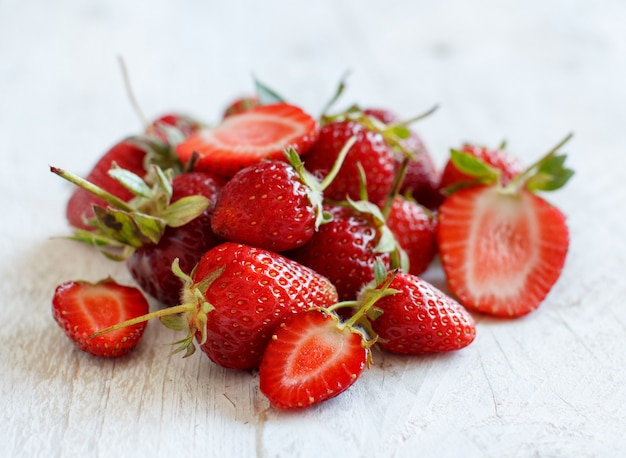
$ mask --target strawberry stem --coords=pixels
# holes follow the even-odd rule
[[[130,212],[135,210],[125,202],[96,185],[72,173],[50,165],[50,170],[57,175],[87,191],[101,198],[115,208],[123,211]]]
[[[193,310],[195,308],[190,304],[183,304],[176,306],[158,310],[132,319],[121,322],[94,333],[89,336],[90,339],[97,337],[110,332],[155,318],[174,315],[174,314],[185,313]]]
[[[320,190],[325,190],[332,182],[339,172],[346,156],[351,148],[355,144],[357,139],[356,136],[353,136],[348,139],[339,153],[337,158],[328,174],[323,180],[320,184]]]
[[[366,289],[362,299],[361,300],[365,299],[361,304],[358,311],[346,321],[344,323],[345,326],[352,327],[367,314],[377,301],[382,298],[389,295],[395,294],[399,291],[392,289],[390,289],[389,286],[396,276],[398,271],[394,270],[388,276],[382,285],[374,289]]]
[[[124,59],[120,56],[118,59],[121,69],[125,88],[130,101],[133,108],[138,117],[144,126],[145,130],[149,130],[151,125],[147,118],[143,112],[134,94],[132,87],[128,70]]]

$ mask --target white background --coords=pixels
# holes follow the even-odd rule
[[[3,456],[211,456],[307,457],[312,456],[380,457],[447,456],[456,457],[615,456],[626,447],[626,271],[624,160],[626,113],[626,3],[620,0],[438,0],[399,0],[235,1],[155,1],[0,0],[0,324],[0,442]],[[142,128],[126,96],[117,57],[127,61],[136,96],[150,119],[169,111],[185,112],[214,123],[231,99],[251,92],[253,75],[317,115],[342,75],[349,70],[348,89],[341,103],[387,107],[408,118],[438,104],[440,111],[416,126],[440,167],[449,149],[467,141],[497,146],[505,138],[512,152],[529,164],[571,131],[576,135],[565,149],[576,175],[564,189],[545,197],[567,214],[572,242],[563,275],[538,311],[521,320],[505,321],[477,316],[477,341],[455,354],[407,358],[375,353],[375,364],[348,393],[304,412],[284,413],[270,408],[258,389],[258,374],[222,370],[199,353],[187,360],[166,355],[175,334],[152,322],[138,351],[119,361],[103,361],[77,351],[53,322],[49,306],[55,285],[70,279],[96,280],[111,275],[123,283],[133,283],[122,264],[111,263],[87,248],[58,238],[69,233],[63,210],[72,188],[48,171],[51,164],[84,174],[112,144]],[[435,266],[427,275],[438,283],[442,276]]]

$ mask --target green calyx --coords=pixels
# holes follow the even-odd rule
[[[316,216],[315,225],[316,231],[322,223],[324,224],[332,220],[332,216],[323,210],[323,191],[330,185],[337,175],[348,153],[356,141],[356,137],[352,136],[345,144],[342,148],[333,166],[327,175],[321,182],[305,168],[304,164],[295,149],[290,148],[284,152],[288,161],[296,171],[303,184],[309,188],[309,200],[314,207]]]
[[[509,186],[514,189],[518,189],[523,187],[532,192],[541,191],[551,191],[556,190],[564,186],[574,174],[574,170],[565,167],[565,161],[567,156],[564,154],[559,154],[559,150],[574,136],[570,133],[556,145],[545,155],[512,180]]]
[[[135,196],[131,201],[125,202],[96,185],[67,171],[54,167],[50,167],[52,172],[93,194],[101,198],[108,204],[106,207],[94,206],[94,216],[87,223],[95,229],[88,231],[77,229],[70,239],[90,244],[96,247],[106,256],[115,260],[127,259],[135,249],[145,245],[158,243],[167,227],[180,227],[198,216],[210,205],[207,198],[197,195],[184,197],[172,203],[172,169],[164,171],[157,166],[152,166],[151,173],[152,185],[137,175],[114,164],[108,173]]]

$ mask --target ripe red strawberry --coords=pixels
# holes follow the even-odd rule
[[[563,167],[564,156],[556,156],[556,147],[544,158],[516,177],[505,187],[497,185],[478,185],[458,190],[447,199],[439,209],[438,238],[441,261],[450,289],[466,307],[497,316],[506,317],[515,317],[527,314],[538,307],[559,277],[564,264],[569,244],[569,233],[564,214],[533,192],[539,190],[552,190],[563,186],[574,172]]]
[[[473,318],[460,304],[429,283],[414,275],[400,272],[395,275],[388,287],[397,292],[385,296],[376,301],[375,306],[379,313],[374,319],[370,319],[372,328],[378,337],[378,345],[385,350],[401,354],[419,354],[457,350],[469,345],[474,339],[476,331]]]
[[[82,281],[68,281],[58,286],[55,291],[52,302],[52,312],[55,320],[78,348],[93,355],[110,358],[126,355],[138,344],[146,326],[145,322],[126,327],[104,335],[92,338],[89,336],[118,322],[131,319],[148,313],[149,309],[148,301],[137,288],[121,285],[109,278],[94,284]]]
[[[218,364],[228,368],[241,369],[258,368],[263,352],[277,325],[290,315],[314,307],[328,307],[337,301],[336,290],[329,280],[318,273],[278,254],[265,250],[240,244],[225,243],[208,251],[201,259],[186,287],[186,302],[194,307],[188,318],[190,336],[194,335],[209,358]],[[203,312],[208,303],[209,312]]]
[[[418,275],[426,271],[435,257],[437,252],[436,230],[437,220],[436,216],[416,202],[397,196],[393,201],[389,214],[386,219],[386,224],[394,235],[398,243],[408,256],[409,264],[409,274]]]
[[[319,310],[309,310],[291,316],[278,326],[265,350],[259,371],[260,389],[275,407],[283,409],[304,408],[336,396],[346,390],[357,380],[364,370],[368,360],[369,350],[363,335],[350,326],[342,325],[336,315]]]
[[[204,129],[188,138],[176,147],[176,151],[184,165],[186,164],[195,152],[199,155],[195,170],[213,173],[229,178],[242,168],[265,159],[284,159],[284,149],[292,147],[300,154],[306,152],[316,140],[319,134],[317,121],[298,107],[285,103],[258,106],[244,112],[228,116],[217,126]]]
[[[520,161],[502,148],[495,149],[479,146],[464,144],[460,150],[451,150],[451,156],[445,166],[440,179],[439,188],[442,193],[449,194],[460,187],[468,184],[491,183],[499,179],[502,185],[506,186],[514,177],[524,170]]]
[[[414,157],[408,164],[402,184],[399,190],[402,195],[408,194],[419,203],[432,210],[437,208],[443,199],[439,191],[440,173],[435,164],[433,159],[421,138],[414,130],[407,129],[405,138],[397,138],[396,142],[402,147],[400,151],[396,147],[395,164],[396,172],[408,151]],[[389,126],[402,122],[394,112],[383,109],[365,109],[364,113]]]
[[[354,200],[358,200],[362,197],[361,188],[361,174],[359,170],[359,164],[363,169],[368,200],[379,206],[384,205],[386,199],[391,190],[394,179],[394,154],[381,133],[367,128],[364,124],[358,121],[333,121],[323,126],[320,130],[319,139],[303,158],[306,169],[314,175],[321,178],[327,176],[336,162],[340,152],[348,140],[352,137],[356,137],[356,141],[346,157],[340,170],[336,177],[324,191],[325,198],[335,201],[345,201],[347,196]]]
[[[296,248],[307,242],[316,230],[318,215],[321,211],[322,196],[320,191],[315,192],[305,184],[296,170],[286,161],[270,160],[249,166],[235,174],[224,187],[218,199],[212,221],[213,231],[226,240],[248,244],[278,252]]]
[[[181,280],[171,270],[172,262],[178,258],[181,269],[187,272],[191,271],[206,251],[223,241],[211,230],[211,220],[216,200],[223,186],[223,180],[210,174],[194,172],[179,175],[173,179],[171,204],[184,197],[201,195],[208,199],[209,204],[201,214],[185,224],[177,227],[167,227],[157,243],[147,243],[136,249],[126,262],[129,270],[133,278],[146,293],[168,306],[176,305],[180,302]]]
[[[325,210],[332,216],[332,220],[320,226],[318,230],[305,245],[286,254],[291,258],[309,267],[330,279],[337,289],[340,301],[353,300],[362,286],[374,278],[373,266],[377,258],[381,259],[388,269],[392,262],[392,254],[397,247],[390,231],[385,225],[381,214],[379,217],[347,207],[330,205],[324,205]]]

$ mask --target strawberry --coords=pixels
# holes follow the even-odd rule
[[[297,153],[291,148],[286,154],[290,163],[276,160],[268,160],[246,167],[235,174],[224,187],[217,201],[212,220],[213,231],[226,240],[247,244],[279,252],[298,248],[308,241],[321,224],[327,222],[329,216],[323,211],[322,200],[322,192],[332,180],[341,163],[354,141],[352,138],[345,146],[333,170],[322,183],[306,171]]]
[[[437,235],[441,260],[449,287],[463,305],[471,309],[501,317],[518,317],[529,313],[538,307],[559,277],[564,264],[569,244],[569,231],[563,213],[534,192],[558,189],[566,183],[574,172],[562,166],[566,156],[556,154],[557,150],[570,137],[566,139],[539,161],[517,176],[505,187],[497,183],[489,185],[476,185],[458,190],[445,200],[440,209]]]
[[[181,161],[186,164],[195,152],[199,155],[195,170],[213,173],[229,178],[242,168],[265,159],[284,159],[284,149],[291,147],[300,154],[306,152],[316,140],[319,134],[317,121],[297,106],[285,103],[277,103],[255,107],[246,111],[226,117],[220,124],[212,128],[206,128],[186,139],[175,148]]]
[[[322,178],[328,175],[347,141],[352,137],[356,137],[356,141],[344,161],[336,177],[325,190],[324,195],[328,200],[342,201],[349,197],[355,200],[361,199],[362,194],[361,189],[362,183],[360,166],[364,173],[366,192],[369,200],[379,206],[383,205],[392,188],[394,177],[394,155],[381,133],[367,128],[364,124],[358,121],[344,120],[329,122],[321,128],[319,138],[303,159],[306,169],[314,175]]]
[[[440,174],[430,154],[421,138],[415,131],[408,129],[403,138],[395,139],[400,147],[396,147],[395,164],[396,171],[401,167],[401,163],[407,152],[411,155],[411,159],[408,163],[401,187],[398,189],[402,195],[410,195],[415,200],[429,209],[436,209],[443,199],[439,191]],[[363,111],[366,115],[374,118],[388,126],[403,124],[399,117],[394,113],[388,110],[370,108]]]
[[[394,235],[398,243],[407,255],[409,263],[409,274],[418,275],[425,272],[437,254],[436,228],[437,218],[429,211],[419,204],[400,196],[396,196],[386,220],[386,224]]]
[[[149,307],[148,301],[137,288],[121,285],[109,278],[94,284],[83,281],[68,281],[58,286],[55,290],[52,302],[52,312],[55,320],[77,347],[86,352],[96,356],[110,358],[122,356],[128,354],[139,342],[146,326],[145,322],[133,325],[102,336],[90,338],[91,335],[118,322],[131,319],[148,313]]]
[[[379,299],[375,303],[377,313],[374,318],[370,318],[372,329],[378,337],[377,344],[382,348],[393,353],[418,355],[419,354],[457,350],[469,345],[475,338],[475,325],[472,316],[457,302],[429,283],[412,274],[397,272],[388,287],[395,292]]]
[[[260,389],[275,407],[283,409],[304,408],[337,396],[348,388],[357,380],[364,370],[368,361],[369,349],[364,337],[360,332],[341,323],[336,315],[317,309],[295,314],[289,317],[277,327],[264,352],[259,371]]]
[[[505,144],[496,149],[468,144],[464,144],[460,150],[451,150],[451,156],[445,166],[440,179],[439,190],[444,194],[449,194],[460,187],[470,184],[485,183],[490,183],[498,179],[504,187],[517,175],[523,171],[523,167],[518,159],[504,150]]]
[[[329,222],[320,226],[318,230],[306,244],[299,248],[290,252],[286,255],[309,267],[330,279],[337,289],[340,300],[353,300],[362,286],[374,278],[373,266],[377,258],[381,258],[387,267],[391,266],[394,253],[399,251],[392,233],[385,225],[383,216],[368,202],[353,202],[353,207],[325,205],[325,210],[333,217]]]
[[[129,270],[133,278],[145,292],[167,306],[178,305],[180,298],[181,281],[171,270],[172,261],[178,258],[181,269],[188,272],[194,267],[205,252],[223,241],[211,230],[211,220],[215,203],[223,185],[223,180],[210,174],[194,172],[179,175],[173,179],[171,203],[175,203],[184,197],[193,196],[204,196],[210,203],[203,212],[182,226],[174,227],[168,226],[157,243],[147,243],[134,250],[126,262]]]

